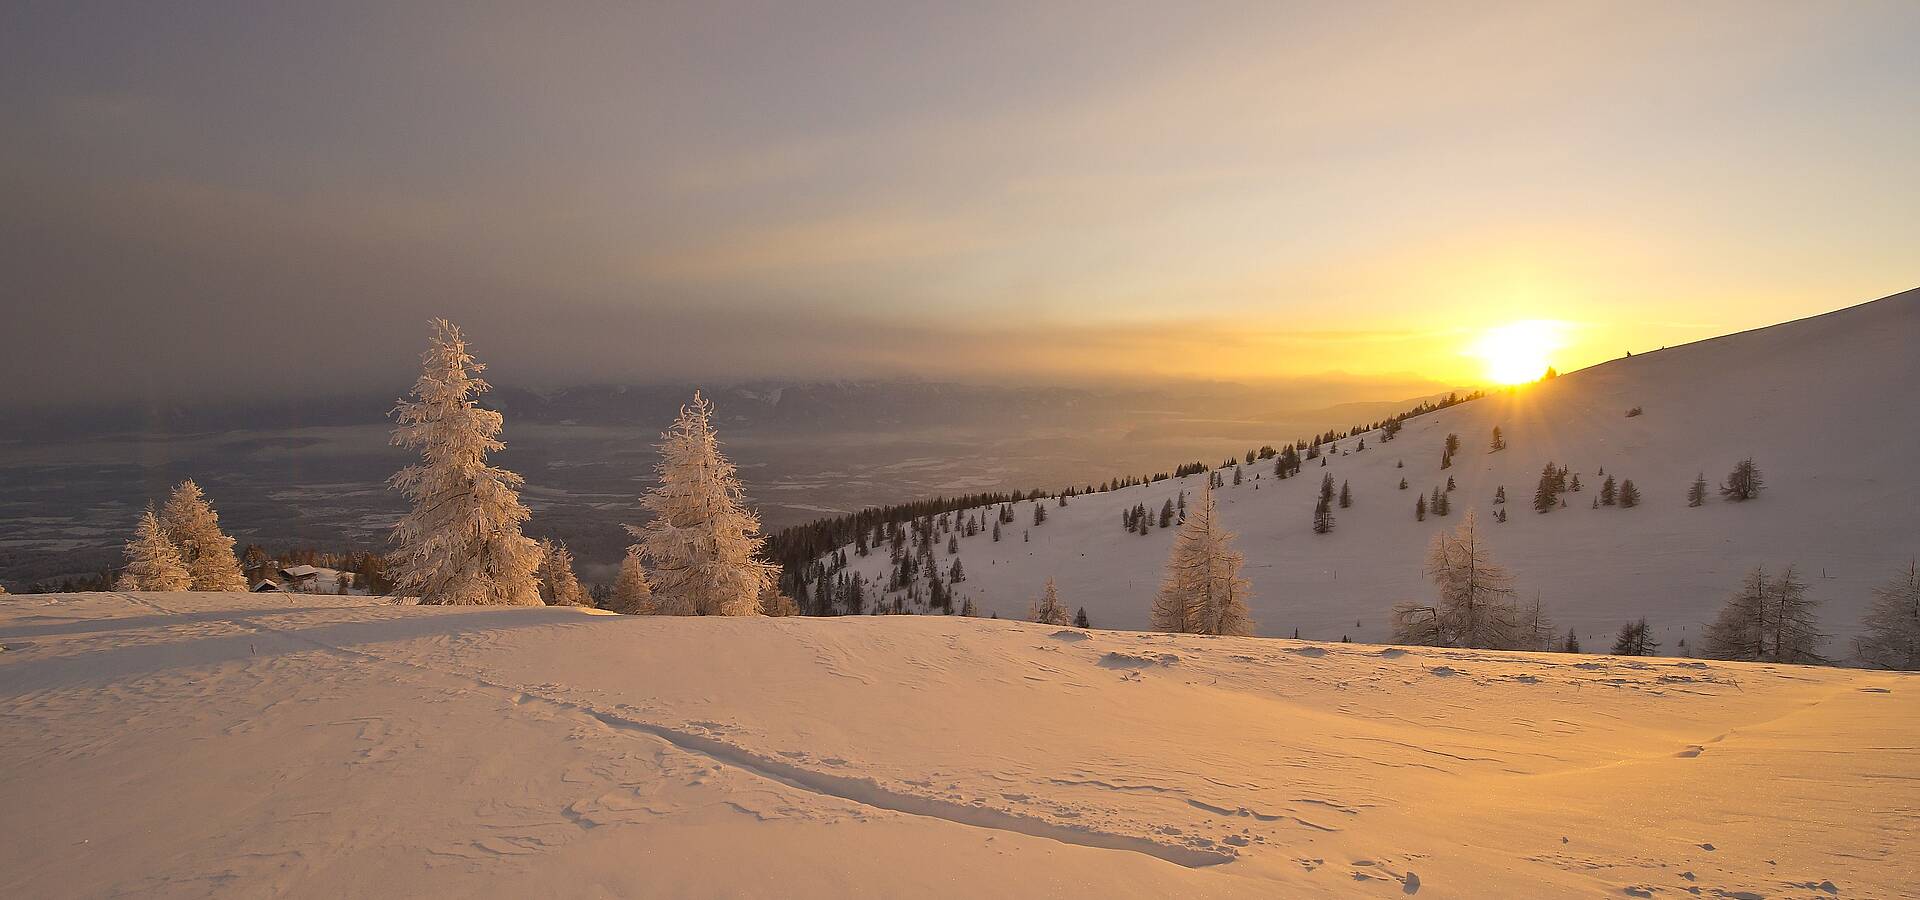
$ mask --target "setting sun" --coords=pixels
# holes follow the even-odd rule
[[[1485,331],[1468,353],[1483,360],[1485,377],[1492,382],[1504,385],[1521,384],[1539,379],[1550,366],[1550,353],[1561,346],[1562,323],[1548,320],[1524,320],[1495,327]]]

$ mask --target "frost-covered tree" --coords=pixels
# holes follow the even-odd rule
[[[1477,517],[1470,509],[1454,532],[1437,534],[1430,547],[1426,572],[1438,589],[1437,612],[1440,635],[1448,646],[1494,648],[1510,646],[1515,632],[1512,578],[1505,568],[1494,563],[1477,526]]]
[[[422,356],[422,372],[413,389],[412,398],[397,405],[392,443],[421,453],[421,462],[401,470],[390,482],[415,504],[394,528],[393,577],[396,593],[416,595],[422,604],[483,604],[540,605],[534,572],[541,559],[540,548],[520,530],[530,514],[519,500],[520,475],[487,464],[487,455],[505,448],[498,438],[504,420],[500,413],[481,408],[474,398],[490,388],[478,375],[485,367],[471,356],[461,330],[443,318],[432,321],[430,347]]]
[[[548,606],[581,606],[590,605],[586,592],[580,584],[574,571],[574,560],[570,551],[561,543],[543,539],[538,542],[541,558],[536,574],[540,599]]]
[[[1726,499],[1738,502],[1754,499],[1765,486],[1760,471],[1750,457],[1737,463],[1720,488],[1721,495]]]
[[[159,515],[159,521],[165,535],[177,548],[191,578],[191,591],[245,591],[249,586],[233,551],[234,539],[222,532],[217,515],[194,480],[188,478],[175,488]]]
[[[1703,506],[1706,501],[1708,485],[1703,473],[1699,473],[1689,488],[1687,497],[1689,508]]]
[[[621,565],[613,586],[612,594],[606,604],[608,610],[624,614],[639,615],[651,615],[657,611],[652,594],[652,589],[637,547],[630,547]]]
[[[661,614],[750,616],[759,613],[761,592],[776,578],[776,568],[758,559],[763,545],[757,516],[747,508],[734,465],[721,452],[712,422],[713,406],[697,392],[659,444],[658,486],[642,500],[654,517],[644,526],[629,526],[648,565],[656,603]]]
[[[1204,490],[1176,532],[1165,575],[1152,610],[1153,627],[1160,631],[1223,635],[1251,635],[1254,626],[1246,606],[1251,584],[1239,574],[1245,559],[1231,547],[1234,536],[1219,520],[1217,505],[1210,487]]]
[[[1343,479],[1339,495],[1339,506],[1344,509],[1350,507],[1352,503],[1352,497],[1349,481]]]
[[[1050,625],[1068,625],[1070,620],[1069,614],[1059,600],[1054,581],[1050,576],[1044,584],[1042,596],[1031,605],[1028,614],[1028,621]]]
[[[143,512],[134,537],[126,546],[127,563],[116,583],[116,589],[126,591],[184,591],[191,587],[192,579],[176,547],[166,536],[153,510],[149,508]]]
[[[1865,665],[1877,668],[1912,671],[1920,669],[1920,565],[1911,559],[1908,568],[1886,584],[1874,590],[1871,605],[1862,622],[1862,634],[1854,640],[1856,656]]]
[[[1490,445],[1490,452],[1497,452],[1505,449],[1507,446],[1500,428],[1496,425],[1492,430]]]
[[[1611,475],[1607,475],[1603,481],[1599,495],[1596,500],[1599,505],[1608,506],[1616,505],[1618,491],[1616,479]]]
[[[1084,606],[1077,609],[1073,622],[1074,626],[1085,629],[1091,628],[1090,619]]]
[[[759,598],[759,611],[761,615],[772,617],[789,617],[801,615],[799,605],[795,598],[782,592],[777,588],[777,578],[765,586]],[[938,586],[937,573],[934,584]]]

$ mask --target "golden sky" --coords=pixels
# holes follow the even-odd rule
[[[1322,373],[1459,386],[1486,380],[1485,333],[1514,321],[1547,321],[1523,341],[1564,371],[1619,355],[1826,311],[1920,284],[1920,5],[1904,2],[1098,4],[834,2],[478,7],[424,3],[375,8],[31,5],[0,13],[0,94],[13,125],[0,134],[0,224],[16,340],[0,371],[27,396],[95,396],[135,380],[156,391],[287,390],[389,380],[409,366],[426,317],[460,320],[504,381],[881,375],[1013,379],[1213,378],[1255,381]],[[247,379],[167,365],[181,354],[221,354]],[[64,359],[111,348],[87,371],[53,374]]]

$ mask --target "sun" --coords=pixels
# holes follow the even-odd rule
[[[1561,346],[1561,323],[1549,320],[1522,320],[1487,329],[1467,353],[1483,360],[1485,377],[1490,381],[1503,385],[1515,385],[1535,381],[1542,377],[1550,366],[1550,354]]]

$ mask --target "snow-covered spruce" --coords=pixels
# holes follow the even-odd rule
[[[614,612],[633,615],[650,615],[656,612],[651,586],[641,559],[640,547],[629,547],[614,583],[611,599],[606,603],[605,608]]]
[[[1176,532],[1163,581],[1152,608],[1153,627],[1159,631],[1222,635],[1250,635],[1254,628],[1246,603],[1251,584],[1239,574],[1245,559],[1232,548],[1233,533],[1220,524],[1212,484],[1207,485]]]
[[[205,498],[201,489],[191,478],[177,485],[160,513],[159,522],[167,538],[177,549],[191,579],[191,591],[244,591],[249,586],[233,551],[234,539],[222,532],[217,514]]]
[[[572,554],[562,543],[543,539],[538,542],[541,554],[540,564],[536,572],[540,598],[548,606],[587,606],[592,605],[586,591],[580,584],[574,571],[574,560]]]
[[[760,612],[762,594],[777,578],[776,568],[759,560],[763,542],[757,516],[747,508],[734,465],[721,452],[712,422],[713,406],[697,392],[659,443],[658,486],[642,500],[653,517],[645,526],[628,526],[649,569],[656,612],[671,615],[754,615]]]
[[[392,577],[398,593],[418,596],[422,604],[469,605],[539,605],[541,601],[534,573],[543,558],[537,543],[522,534],[521,527],[530,514],[517,496],[522,480],[517,474],[486,464],[487,454],[501,450],[502,414],[479,407],[475,398],[490,386],[478,376],[485,366],[474,359],[459,328],[443,318],[431,321],[431,338],[412,397],[396,406],[392,444],[420,452],[422,461],[395,474],[390,484],[413,501],[413,509],[395,525]]]
[[[126,546],[127,563],[116,584],[116,589],[126,591],[187,591],[193,581],[176,547],[167,538],[153,510],[149,508],[143,512],[134,537]]]

